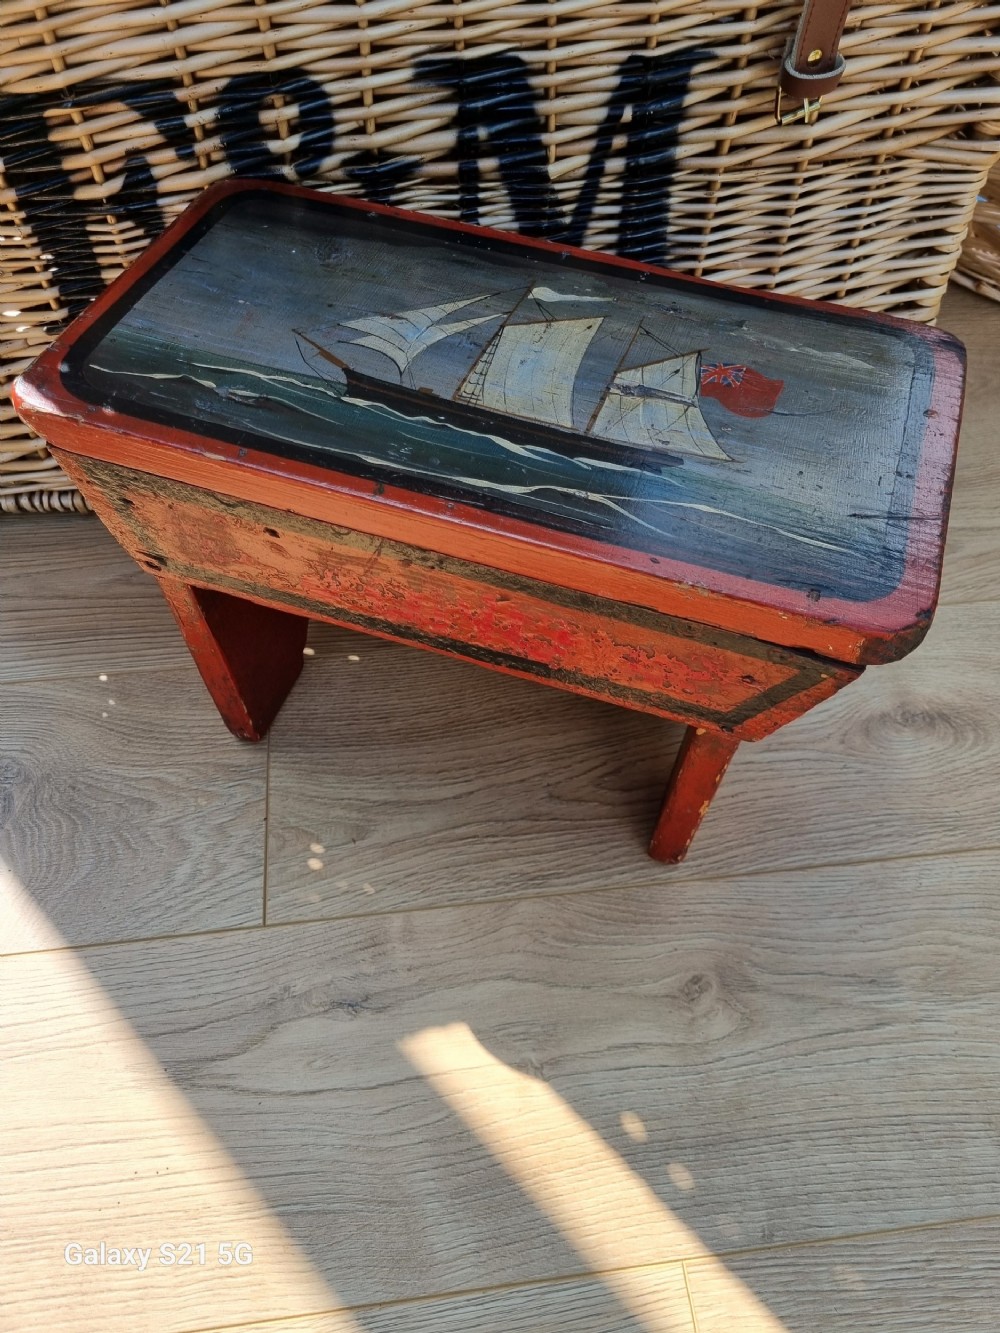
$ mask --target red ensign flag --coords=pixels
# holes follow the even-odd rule
[[[716,363],[701,365],[701,392],[703,396],[715,398],[732,413],[751,418],[769,415],[774,410],[785,383],[781,380],[769,378],[744,365]]]

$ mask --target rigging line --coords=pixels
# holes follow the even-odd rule
[[[526,293],[524,288],[520,284],[517,287],[503,288],[487,293],[478,300],[489,300],[496,299],[500,297],[510,297],[512,293],[520,293],[522,300]]]
[[[548,307],[540,298],[536,297],[532,290],[531,297],[545,320],[551,324],[555,322],[557,317],[552,313]]]
[[[615,383],[622,372],[623,363],[629,358],[630,354],[642,328],[641,320],[633,329],[630,337],[624,349],[618,357],[612,377],[611,384]]]
[[[643,332],[662,348],[670,352],[671,356],[678,357],[689,355],[694,355],[706,351],[706,348],[700,348],[692,349],[687,352],[680,352],[664,338],[654,332],[646,326],[644,322],[640,320],[639,327]]]
[[[292,329],[292,335],[295,336],[295,345],[305,369],[323,380],[323,384],[335,384],[340,389],[340,380],[332,380],[314,365],[309,364],[305,357],[303,350],[303,343],[308,343],[313,348],[312,355],[322,357],[329,356],[319,344],[314,343],[307,333],[302,333],[297,329]],[[215,371],[220,371],[225,368],[220,365],[216,365],[216,368],[196,360],[192,365],[204,365],[209,369],[215,369]],[[248,371],[249,375],[257,375],[262,380],[268,379],[268,376],[261,372]],[[280,379],[279,375],[276,379]]]
[[[302,341],[300,335],[295,332],[295,345],[301,360],[307,371],[329,383],[335,383],[324,374],[322,369],[318,368],[310,363],[307,359],[302,347]]]

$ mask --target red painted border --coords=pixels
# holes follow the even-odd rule
[[[261,502],[462,558],[473,558],[509,572],[543,576],[554,583],[713,624],[787,646],[806,648],[841,661],[867,663],[892,660],[912,651],[927,630],[936,602],[957,436],[961,418],[964,352],[952,336],[901,319],[790,296],[752,293],[768,304],[827,310],[836,316],[902,328],[926,341],[934,357],[936,390],[921,448],[913,499],[914,513],[941,513],[939,521],[910,523],[903,577],[895,592],[873,603],[827,598],[819,607],[800,592],[664,558],[606,545],[398,487],[387,486],[114,413],[114,418],[77,398],[63,384],[58,367],[68,348],[222,198],[252,189],[323,200],[339,207],[517,243],[548,255],[566,255],[627,270],[661,273],[687,285],[725,291],[726,287],[631,260],[409,212],[361,200],[273,182],[239,179],[211,186],[73,323],[14,385],[14,403],[23,418],[59,449],[186,481],[239,498]]]

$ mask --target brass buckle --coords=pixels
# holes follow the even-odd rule
[[[781,125],[789,125],[801,121],[810,126],[816,124],[822,105],[822,97],[814,99],[805,98],[802,105],[797,111],[782,113],[783,91],[779,83],[775,93],[774,112],[775,123]]]

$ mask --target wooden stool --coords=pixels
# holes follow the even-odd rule
[[[707,284],[626,261],[281,185],[234,181],[207,191],[18,381],[15,400],[117,539],[160,583],[222,717],[235,734],[254,741],[264,735],[300,670],[308,618],[327,620],[689,724],[649,851],[664,861],[680,861],[739,742],[764,737],[854,680],[865,665],[901,658],[924,637],[935,605],[961,405],[963,350],[950,336],[897,319]]]

